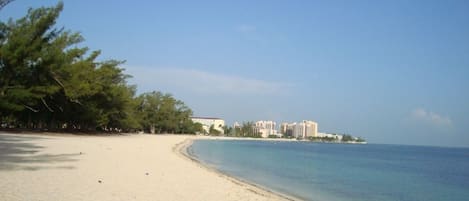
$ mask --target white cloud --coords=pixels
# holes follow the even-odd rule
[[[452,122],[450,118],[430,111],[426,111],[426,110],[422,108],[418,108],[411,111],[411,118],[418,121],[422,122],[429,123],[436,126],[451,126],[452,124]]]
[[[162,87],[172,90],[183,90],[191,92],[209,94],[274,94],[279,93],[292,86],[281,82],[267,81],[258,79],[248,78],[237,76],[213,73],[194,69],[168,68],[153,68],[131,67],[126,67],[129,74],[133,75],[131,82],[136,84],[143,89],[153,89],[157,90]]]

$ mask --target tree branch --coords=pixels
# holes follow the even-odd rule
[[[42,97],[41,100],[42,102],[50,112],[54,112],[55,111],[51,109]]]
[[[24,107],[32,111],[33,112],[35,112],[36,113],[40,111],[29,106],[23,104]]]

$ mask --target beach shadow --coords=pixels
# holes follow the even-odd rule
[[[73,169],[73,166],[62,164],[65,162],[69,162],[78,160],[77,157],[80,153],[68,154],[37,154],[46,147],[35,144],[35,141],[49,139],[46,137],[41,137],[22,135],[13,135],[0,133],[0,171],[19,170],[27,170],[32,171],[44,169]]]

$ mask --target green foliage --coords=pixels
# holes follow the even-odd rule
[[[0,21],[0,124],[10,127],[33,129],[96,131],[134,131],[140,129],[156,132],[183,133],[194,133],[202,130],[202,126],[192,122],[190,118],[192,111],[181,101],[174,99],[171,95],[158,92],[147,93],[135,98],[136,86],[128,85],[126,80],[131,76],[124,74],[124,69],[119,67],[125,62],[116,60],[96,61],[101,51],[94,51],[88,54],[88,48],[77,45],[84,40],[81,34],[54,27],[64,4],[60,2],[55,7],[47,8],[29,9],[26,16],[15,21],[11,19],[6,23]]]
[[[186,133],[190,134],[194,134],[203,133],[206,131],[203,129],[203,125],[200,123],[196,122],[194,123],[189,125],[188,128],[188,132]]]
[[[316,142],[343,142],[347,143],[352,142],[358,142],[362,143],[363,142],[367,142],[362,138],[356,138],[351,135],[345,134],[343,134],[341,139],[340,141],[338,137],[311,137],[313,136],[308,137],[308,140]],[[335,134],[338,135],[340,134]]]
[[[291,139],[295,138],[291,135],[287,135],[285,134],[281,136],[283,137],[281,138]]]
[[[136,110],[141,118],[140,122],[146,132],[153,133],[190,133],[192,134],[203,131],[202,125],[200,123],[196,124],[191,120],[190,116],[192,116],[192,110],[187,107],[183,102],[174,98],[169,94],[164,94],[160,92],[151,92],[149,93],[145,93],[136,98],[137,104]]]
[[[350,135],[344,134],[342,138],[342,141],[346,142],[355,141],[354,137],[353,137]]]
[[[228,126],[224,125],[226,126],[223,126],[224,134],[227,136],[232,136],[232,135],[234,131],[232,127]]]
[[[261,134],[262,133],[256,132],[255,128],[254,130],[255,126],[254,122],[250,122],[252,121],[248,122],[243,122],[241,126],[240,133],[241,136],[244,137],[261,138]]]
[[[356,142],[366,142],[366,140],[360,137],[359,136],[356,140]]]
[[[308,140],[318,142],[337,142],[338,140],[337,138],[331,137],[314,137],[310,136],[309,135]]]
[[[214,125],[211,125],[209,129],[209,134],[213,136],[217,136],[221,135],[221,131],[218,130],[214,128]]]
[[[261,133],[255,131],[254,126],[255,126],[254,122],[244,122],[238,127],[226,127],[225,125],[224,131],[225,129],[225,134],[226,136],[239,137],[245,137],[258,138],[262,138]]]
[[[57,50],[60,46],[64,48],[73,44],[73,41],[65,40],[58,40],[64,38],[65,33],[61,30],[54,29],[50,30],[63,7],[61,2],[54,8],[42,8],[34,10],[30,9],[26,17],[20,19],[15,22],[11,20],[6,24],[1,21],[0,30],[0,108],[2,116],[9,113],[22,111],[26,109],[35,112],[47,106],[44,99],[54,94],[60,90],[60,86],[57,85],[52,78],[57,69],[62,63],[61,54],[57,54]]]

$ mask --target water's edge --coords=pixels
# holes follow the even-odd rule
[[[221,176],[238,185],[244,187],[250,191],[265,197],[275,197],[280,198],[286,200],[295,201],[299,201],[304,199],[276,191],[265,186],[242,179],[229,174],[225,172],[219,170],[204,163],[197,158],[190,150],[190,149],[194,141],[199,139],[187,139],[182,142],[177,144],[173,147],[173,151],[184,158],[189,160],[193,162],[207,170],[215,173],[220,176]]]

